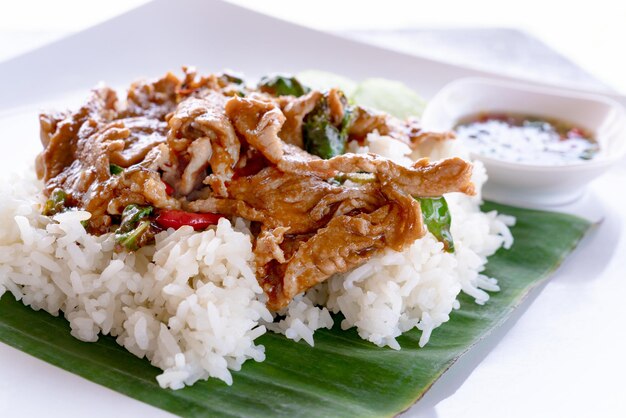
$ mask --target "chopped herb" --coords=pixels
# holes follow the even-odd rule
[[[42,213],[46,216],[52,216],[58,213],[62,212],[66,209],[65,204],[67,198],[67,194],[61,188],[56,188],[50,195],[49,199],[45,202],[44,207]]]
[[[109,167],[111,176],[112,175],[118,175],[122,173],[124,169],[121,167],[115,164],[110,164]]]
[[[116,232],[125,233],[135,228],[136,224],[142,219],[150,215],[153,211],[153,207],[149,206],[141,206],[133,204],[129,204],[123,211],[121,220],[120,227]]]
[[[265,76],[261,78],[257,86],[259,90],[277,96],[286,96],[288,95],[298,97],[308,93],[310,89],[299,82],[295,77],[283,75],[274,75],[270,76]]]
[[[149,206],[140,206],[133,204],[126,206],[123,212],[120,227],[116,230],[115,235],[117,244],[121,245],[129,251],[137,250],[139,247],[138,243],[142,235],[147,232],[150,226],[150,220],[144,219],[153,213],[153,207]]]
[[[138,242],[142,235],[147,232],[150,227],[150,220],[143,220],[133,229],[128,232],[120,234],[116,232],[116,242],[127,250],[130,251],[136,251],[139,247]]]
[[[218,76],[219,81],[223,84],[228,85],[229,90],[224,92],[225,95],[230,96],[234,96],[245,97],[246,93],[246,85],[244,79],[238,74],[230,72],[224,72]]]
[[[443,196],[438,198],[415,198],[419,201],[424,222],[429,232],[433,234],[437,240],[443,243],[445,251],[451,253],[455,252],[453,238],[450,231],[451,223],[451,216],[447,202]]]
[[[599,148],[596,143],[595,146],[591,146],[588,148],[582,151],[579,158],[583,160],[590,160],[595,157],[595,155],[599,152]]]
[[[240,75],[230,72],[223,72],[219,77],[224,80],[230,83],[241,85],[245,84],[243,79]]]

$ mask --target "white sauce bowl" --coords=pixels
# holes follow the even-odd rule
[[[598,95],[484,78],[467,78],[455,81],[444,87],[428,104],[422,116],[422,124],[425,130],[440,131],[452,130],[462,118],[484,112],[513,113],[552,118],[569,122],[581,127],[592,133],[599,144],[600,151],[593,159],[572,164],[548,166],[508,162],[470,152],[470,158],[483,161],[489,177],[483,192],[486,198],[504,203],[531,205],[558,205],[572,202],[581,196],[590,181],[604,173],[626,154],[626,114],[622,105],[608,98]]]

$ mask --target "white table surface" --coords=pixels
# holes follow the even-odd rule
[[[623,193],[626,176],[626,165],[622,165],[592,184],[584,203],[602,214],[603,220],[547,284],[531,295],[504,325],[475,347],[447,372],[406,416],[417,417],[610,417],[626,417],[626,410],[623,377],[626,373],[626,338],[622,318],[626,317],[626,241],[626,198]],[[0,343],[0,416],[52,417],[71,416],[107,417],[170,416],[164,412],[125,397],[40,361]],[[14,160],[32,154],[33,150],[26,147],[15,148]],[[16,114],[12,123],[21,123],[19,119],[30,115]],[[45,402],[39,402],[41,394],[45,394]],[[33,398],[24,396],[26,392],[34,394]]]

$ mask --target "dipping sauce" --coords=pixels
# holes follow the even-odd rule
[[[599,150],[599,146],[591,133],[570,123],[555,119],[511,113],[480,113],[480,114],[464,118],[454,127],[458,137],[474,152],[481,155],[505,161],[527,164],[540,165],[563,165],[577,163],[590,160],[596,156]]]

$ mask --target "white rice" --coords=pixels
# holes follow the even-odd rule
[[[93,236],[86,233],[80,222],[91,215],[83,211],[66,212],[51,219],[40,215],[41,184],[30,175],[3,180],[0,189],[0,295],[8,291],[17,299],[36,310],[42,309],[54,315],[63,314],[70,323],[72,336],[84,341],[97,341],[100,335],[113,335],[118,343],[137,356],[147,358],[164,372],[156,378],[162,387],[177,389],[212,376],[232,384],[231,370],[239,370],[246,360],[264,361],[264,346],[255,344],[255,340],[266,332],[266,327],[295,341],[303,340],[313,346],[315,330],[334,326],[330,312],[343,313],[342,329],[355,327],[361,337],[377,345],[401,349],[395,338],[414,327],[422,331],[420,345],[426,344],[433,330],[448,320],[452,310],[459,308],[458,295],[462,290],[481,304],[488,302],[488,291],[498,291],[497,281],[480,274],[489,256],[502,246],[508,247],[513,243],[508,227],[515,220],[492,213],[479,212],[480,196],[448,195],[456,253],[443,252],[443,246],[429,233],[401,253],[390,250],[348,273],[339,275],[297,297],[275,320],[265,306],[265,297],[254,276],[250,233],[244,220],[237,220],[234,225],[223,218],[215,228],[195,233],[189,226],[157,234],[155,244],[131,254],[114,252],[114,235]],[[364,147],[350,146],[353,152],[373,151],[405,165],[416,157],[404,144],[371,133]],[[474,178],[478,190],[486,178],[484,169],[477,163]],[[438,157],[449,152],[448,148],[433,147],[427,152]]]
[[[233,379],[229,370],[238,370],[247,359],[263,361],[265,347],[254,344],[254,340],[266,332],[259,320],[270,321],[272,317],[264,303],[264,297],[251,268],[253,255],[248,231],[243,221],[234,229],[228,221],[222,219],[216,228],[197,233],[190,227],[159,233],[156,238],[156,245],[131,254],[113,252],[114,243],[112,234],[97,237],[87,234],[79,222],[89,217],[89,213],[79,211],[63,213],[54,217],[54,222],[40,215],[36,197],[41,185],[29,178],[1,185],[0,217],[3,227],[0,233],[0,292],[10,291],[19,300],[37,310],[41,308],[56,316],[61,311],[70,322],[72,335],[83,341],[96,341],[100,333],[115,336],[118,343],[139,357],[146,357],[164,372],[157,378],[161,386],[177,389],[201,379],[216,377],[231,385]]]

